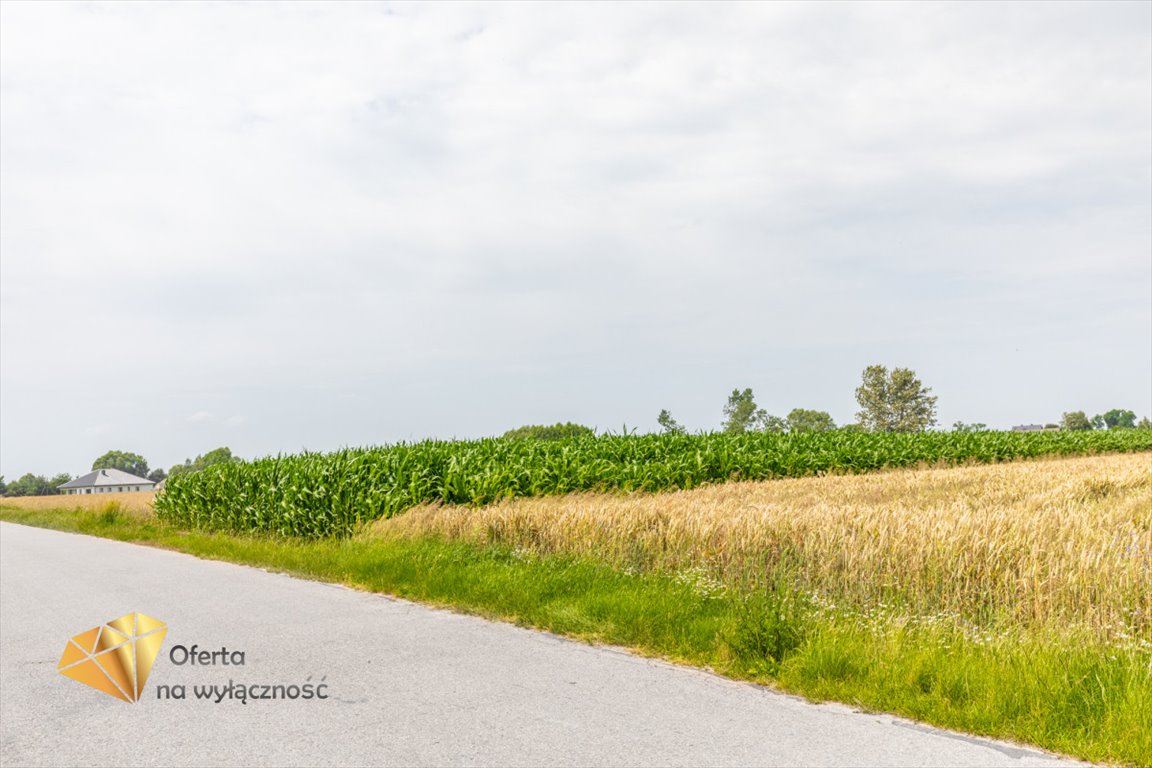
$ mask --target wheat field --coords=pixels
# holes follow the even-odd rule
[[[624,568],[703,573],[721,583],[753,580],[783,563],[816,599],[858,609],[895,604],[913,614],[950,616],[983,623],[1002,620],[1014,626],[1085,629],[1112,640],[1135,638],[1142,648],[1152,643],[1152,453],[1024,461],[1006,464],[724,484],[687,491],[649,495],[590,494],[513,500],[478,508],[426,505],[374,524],[367,535],[416,537],[428,534],[483,543],[498,543],[536,553],[563,553],[600,558]]]
[[[3,505],[30,510],[51,510],[55,509],[68,510],[78,509],[83,510],[100,510],[113,503],[117,504],[122,511],[140,514],[152,514],[155,491],[130,492],[16,497],[4,497],[0,501]]]

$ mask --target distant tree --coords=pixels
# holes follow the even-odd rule
[[[866,431],[860,423],[849,423],[851,424],[846,424],[838,428],[838,431],[849,433],[857,433]]]
[[[233,455],[229,447],[219,447],[193,459],[186,459],[184,463],[175,465],[169,470],[167,476],[174,476],[185,473],[199,471],[216,464],[236,462],[242,460]],[[150,475],[149,479],[153,479]],[[157,470],[162,473],[162,470]]]
[[[234,456],[229,447],[223,446],[212,450],[198,457],[194,463],[199,468],[204,468],[218,464],[235,462],[241,460]]]
[[[686,429],[674,419],[668,410],[662,409],[657,417],[657,421],[665,434],[686,434]]]
[[[69,482],[73,479],[71,475],[67,473],[60,473],[51,478],[48,482],[52,489],[52,494],[60,493],[58,487]]]
[[[758,430],[763,432],[778,433],[786,432],[788,429],[788,422],[784,419],[760,410],[757,415],[755,425]]]
[[[894,367],[890,375],[886,367],[872,364],[863,371],[861,386],[856,389],[856,398],[861,408],[856,417],[866,430],[876,432],[921,432],[936,424],[936,405],[937,397],[929,395],[931,389],[924,386],[911,369]]]
[[[1076,431],[1083,430],[1091,430],[1093,427],[1091,422],[1082,410],[1074,412],[1065,412],[1062,416],[1060,427],[1064,430]]]
[[[953,423],[952,432],[968,433],[986,431],[989,429],[985,423],[965,423],[961,421],[958,421]]]
[[[559,440],[590,436],[596,434],[592,428],[574,423],[559,423],[550,426],[544,425],[527,425],[505,432],[502,438],[516,440]]]
[[[836,426],[830,414],[823,411],[795,408],[787,415],[787,426],[790,432],[822,432],[834,430]]]
[[[1136,417],[1134,412],[1129,410],[1113,409],[1105,413],[1094,417],[1092,421],[1093,426],[1097,429],[1134,428],[1136,423]]]
[[[6,495],[12,497],[34,496],[55,495],[59,491],[44,477],[29,473],[8,484],[6,490]]]
[[[121,451],[111,450],[95,460],[91,468],[95,470],[102,469],[117,469],[142,478],[147,477],[149,470],[146,460],[138,454]]]
[[[768,414],[756,405],[753,393],[749,387],[742,391],[734,388],[723,409],[725,420],[723,426],[724,432],[731,434],[740,434],[755,429],[759,422],[760,427],[768,418]]]
[[[7,484],[6,489],[6,496],[11,497],[20,497],[28,495],[36,495],[34,490],[38,487],[37,476],[29,473]]]
[[[1055,430],[1060,428],[1060,425],[1055,423],[1046,423],[1043,428],[1047,430],[1051,429]]]
[[[7,487],[5,483],[2,475],[0,475],[0,496],[5,496]]]
[[[154,483],[158,483],[164,480],[167,476],[167,474],[163,468],[157,468],[150,471],[146,478]]]

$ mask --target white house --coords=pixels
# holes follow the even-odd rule
[[[117,469],[99,469],[62,485],[56,486],[64,494],[83,494],[136,491],[145,491],[152,490],[155,484],[151,481]]]

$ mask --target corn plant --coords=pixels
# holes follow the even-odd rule
[[[483,505],[503,499],[590,491],[649,492],[682,489],[729,481],[868,472],[886,468],[997,462],[1030,457],[1152,450],[1152,430],[1110,430],[1081,432],[1013,433],[1008,432],[887,434],[839,432],[794,434],[604,435],[553,441],[490,439],[467,441],[431,441],[319,453],[277,456],[215,466],[170,478],[155,504],[159,518],[184,527],[241,532],[252,531],[304,537],[347,536],[366,522],[395,515],[421,503]]]

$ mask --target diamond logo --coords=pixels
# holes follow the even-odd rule
[[[127,702],[137,702],[166,635],[167,627],[163,622],[140,613],[131,613],[72,637],[65,648],[57,669],[63,675]]]

